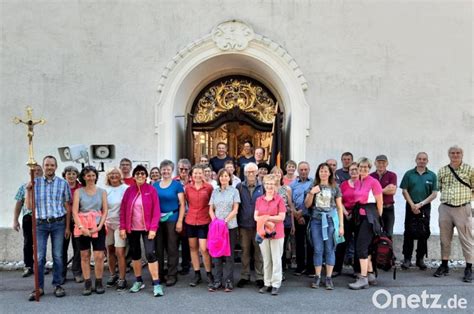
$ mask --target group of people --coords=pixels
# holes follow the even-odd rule
[[[260,293],[278,295],[288,263],[285,252],[291,239],[294,235],[296,259],[296,277],[305,274],[314,277],[311,288],[334,289],[333,278],[341,274],[344,263],[353,265],[355,281],[349,284],[350,289],[364,289],[378,283],[371,259],[373,238],[383,229],[391,238],[395,216],[394,195],[397,190],[397,175],[387,169],[389,159],[383,154],[375,158],[375,171],[371,172],[372,162],[364,157],[355,162],[352,154],[348,152],[341,154],[342,167],[337,170],[337,160],[331,159],[319,164],[312,179],[309,162],[287,161],[283,169],[277,166],[270,167],[264,160],[265,151],[246,141],[237,162],[227,154],[227,144],[217,144],[217,156],[210,159],[203,155],[194,167],[188,159],[179,159],[174,177],[175,164],[168,159],[149,170],[141,164],[133,168],[130,159],[122,158],[119,167],[110,168],[105,174],[105,189],[97,186],[98,172],[93,166],[86,166],[81,171],[69,165],[62,173],[63,179],[56,176],[57,162],[54,156],[45,156],[42,167],[36,166],[34,187],[37,233],[40,294],[44,293],[44,271],[47,241],[50,236],[52,245],[54,294],[58,297],[66,295],[62,286],[66,279],[69,241],[73,244],[72,272],[76,282],[84,282],[83,295],[105,293],[103,281],[104,260],[107,253],[110,276],[105,285],[123,291],[129,287],[125,278],[128,258],[131,262],[135,279],[128,291],[135,293],[146,287],[142,275],[143,259],[147,260],[154,296],[164,296],[164,286],[176,285],[181,251],[181,275],[187,274],[192,266],[194,273],[189,285],[196,288],[202,281],[201,256],[208,290],[213,292],[221,289],[230,293],[234,288],[234,266],[236,245],[241,245],[241,272],[237,287],[243,287],[251,282],[251,263],[255,271],[255,281]],[[474,179],[474,169],[462,161],[463,150],[454,145],[447,151],[451,162],[436,174],[427,168],[428,155],[422,151],[416,155],[416,167],[406,172],[400,184],[406,205],[402,269],[410,268],[415,238],[417,242],[416,265],[423,270],[427,268],[424,262],[429,234],[431,203],[441,191],[439,217],[442,263],[433,275],[437,277],[447,275],[453,229],[457,228],[466,264],[463,281],[472,282],[473,241],[471,204]],[[19,215],[23,207],[25,277],[32,273],[31,230],[31,201],[26,192],[33,185],[23,184],[17,194],[13,228],[19,230]],[[91,247],[93,254],[95,279],[93,284],[91,273]],[[34,292],[28,299],[34,300]]]

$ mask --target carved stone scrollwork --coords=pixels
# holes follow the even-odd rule
[[[224,51],[235,50],[241,51],[247,48],[249,42],[254,39],[254,32],[252,28],[246,24],[242,22],[233,20],[225,22],[218,25],[213,29],[211,34],[213,40],[219,49]]]
[[[214,120],[224,113],[230,112],[235,107],[249,114],[257,120],[266,123],[272,123],[274,118],[276,102],[272,95],[264,88],[257,83],[244,79],[229,78],[214,85],[208,88],[197,102],[194,112],[194,123],[205,123]]]

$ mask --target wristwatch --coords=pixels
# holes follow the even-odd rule
[[[77,227],[81,230],[84,228],[82,227],[84,226],[80,225]]]

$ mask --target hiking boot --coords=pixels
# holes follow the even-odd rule
[[[142,282],[136,281],[129,290],[132,293],[136,293],[145,288],[145,284]]]
[[[27,267],[26,267],[23,272],[22,275],[23,279],[24,278],[31,276],[33,274],[33,270],[31,268]]]
[[[210,292],[214,292],[221,288],[222,286],[221,282],[220,281],[217,281],[213,282],[214,283],[208,285],[208,291]]]
[[[279,293],[279,288],[273,287],[271,290],[271,295],[273,296],[277,296]]]
[[[199,283],[201,283],[202,280],[201,275],[200,273],[195,273],[193,280],[188,284],[192,287],[196,287]]]
[[[227,292],[231,292],[233,289],[233,285],[231,281],[229,280],[227,280],[225,284],[225,290],[223,291]]]
[[[418,260],[417,258],[416,264],[417,268],[418,266],[420,270],[425,270],[427,269],[427,265],[424,262],[423,258],[419,258]]]
[[[55,287],[54,291],[54,295],[59,298],[62,297],[64,297],[66,294],[64,289],[59,285]]]
[[[470,268],[465,268],[463,280],[463,282],[471,283],[472,281],[472,269]]]
[[[117,274],[113,274],[115,275],[110,276],[106,283],[106,286],[109,288],[114,287],[116,285],[119,278]]]
[[[163,288],[161,284],[158,284],[153,286],[153,291],[154,297],[157,297],[164,296]]]
[[[97,294],[101,294],[105,293],[105,290],[102,283],[102,279],[96,279],[95,282],[95,291]]]
[[[90,279],[86,279],[84,282],[84,288],[82,292],[83,297],[84,296],[88,296],[92,294],[92,284]]]
[[[449,267],[447,267],[442,265],[438,267],[438,268],[433,275],[435,277],[448,276],[449,274]]]
[[[314,279],[311,285],[311,288],[316,289],[318,289],[320,285],[321,277],[317,275],[314,278]]]
[[[238,283],[237,282],[237,287],[242,288],[246,285],[250,283],[250,280],[246,279],[240,279]]]
[[[406,270],[410,268],[412,266],[411,259],[408,259],[406,257],[401,265],[401,268],[404,270]]]
[[[35,299],[36,291],[34,290],[29,294],[28,301],[35,301]],[[41,288],[39,288],[39,296],[43,296],[44,294],[44,290]]]
[[[325,280],[325,286],[326,290],[334,290],[334,285],[331,277],[326,277]]]
[[[263,294],[267,292],[271,292],[272,291],[272,287],[270,286],[264,286],[259,289],[259,293]]]
[[[351,283],[348,285],[350,289],[355,290],[365,289],[369,288],[368,278],[366,277],[361,276],[353,283]]]
[[[127,281],[124,279],[119,279],[117,282],[117,288],[116,286],[117,291],[122,291],[126,290],[127,286]]]
[[[369,272],[367,277],[369,285],[374,285],[374,286],[378,284],[375,274],[372,271],[370,274]]]
[[[256,284],[257,288],[261,288],[264,287],[264,281],[262,280],[256,280]]]

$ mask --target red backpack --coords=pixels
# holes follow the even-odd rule
[[[396,279],[396,266],[395,264],[396,258],[393,251],[393,242],[386,234],[382,234],[375,237],[372,243],[372,262],[375,273],[377,269],[381,269],[385,271],[388,271],[394,268],[393,279]]]

